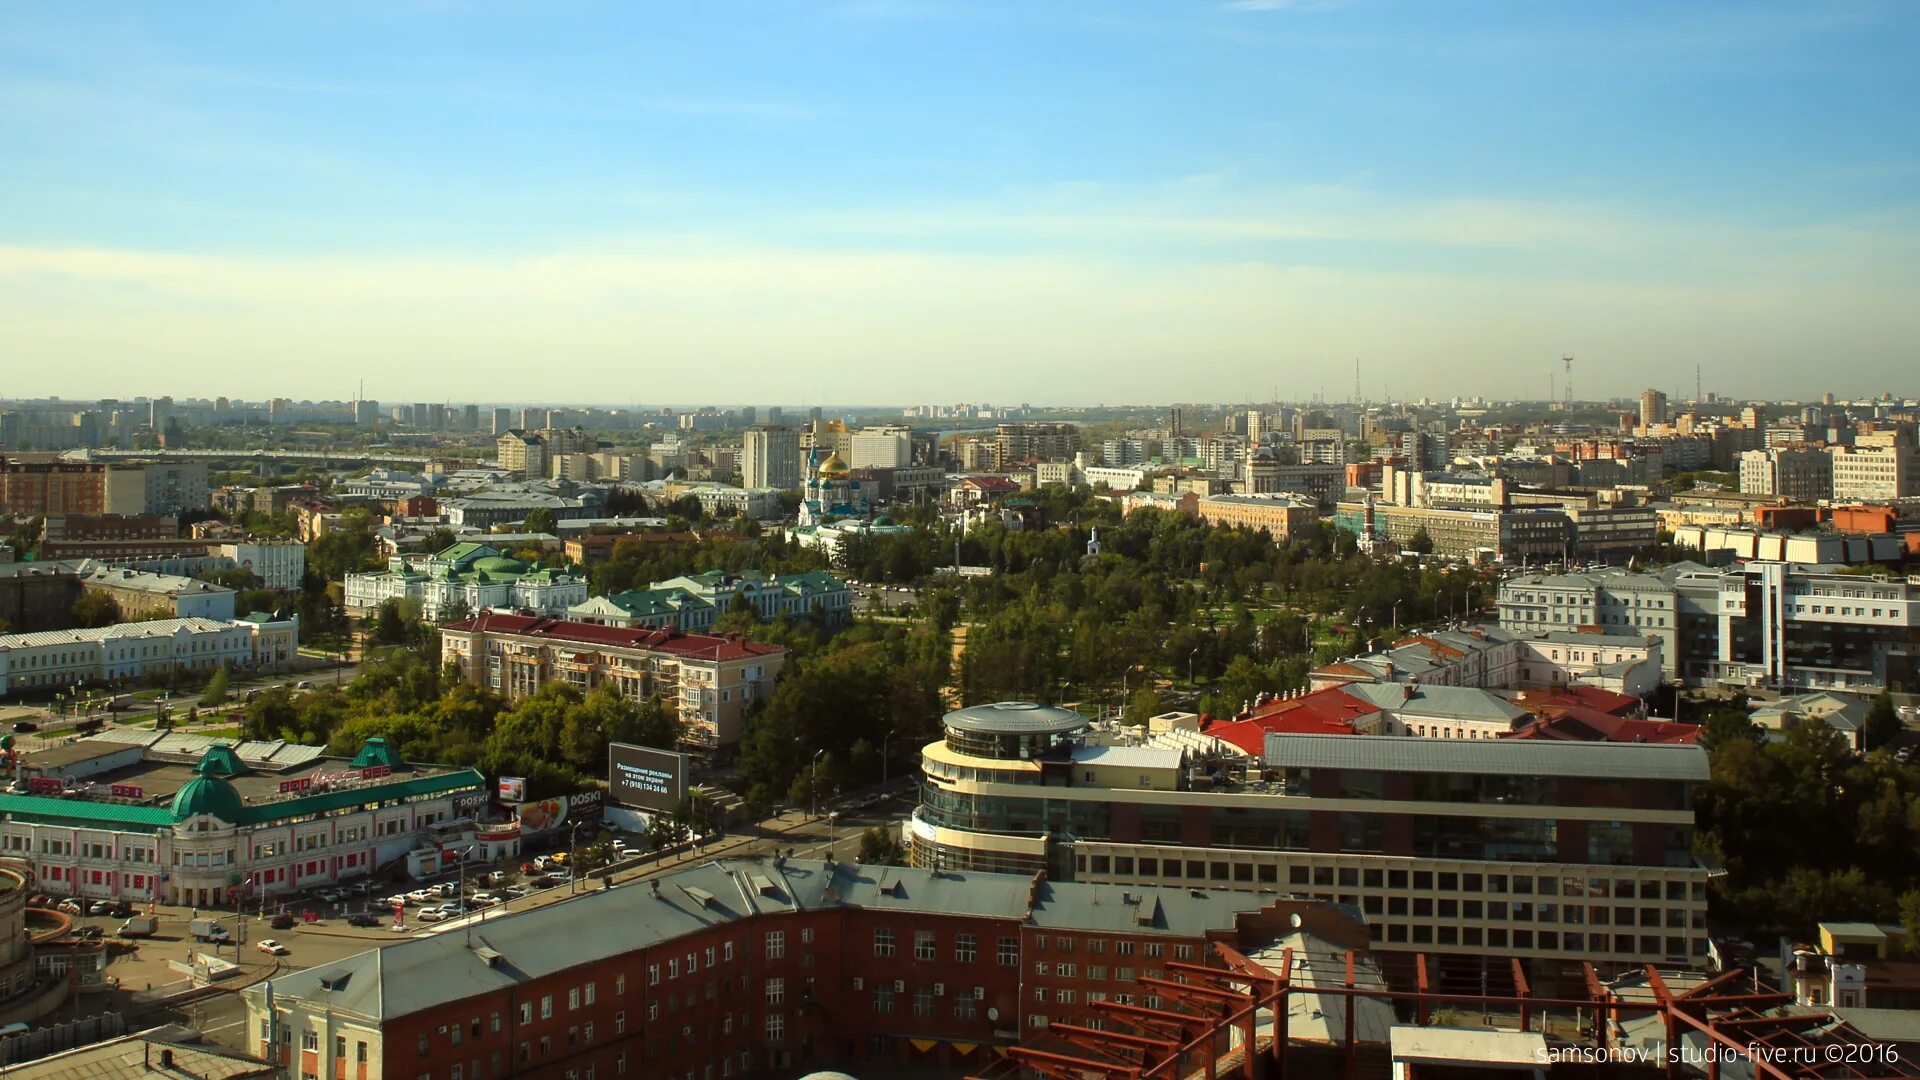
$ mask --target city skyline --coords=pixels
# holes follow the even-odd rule
[[[1919,282],[1914,205],[1912,15],[1894,4],[1677,5],[1642,11],[1483,6],[1448,11],[1338,0],[1022,7],[874,1],[631,12],[592,5],[534,16],[458,4],[268,12],[206,6],[156,19],[138,9],[10,11],[0,52],[0,128],[17,166],[0,179],[0,317],[9,327],[9,395],[343,398],[358,378],[382,401],[444,400],[450,376],[518,398],[818,401],[856,382],[881,401],[1220,401],[1349,397],[1358,357],[1367,398],[1546,398],[1561,354],[1574,354],[1576,398],[1626,398],[1651,385],[1683,397],[1698,362],[1747,397],[1901,394],[1920,326],[1907,298]],[[579,392],[539,394],[555,378]]]

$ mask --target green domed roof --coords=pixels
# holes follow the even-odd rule
[[[189,782],[178,790],[170,810],[177,821],[201,814],[211,815],[228,824],[239,822],[242,809],[242,801],[236,790],[226,781],[213,776],[203,775]]]
[[[875,518],[872,523],[875,527],[892,527],[897,524],[890,516],[882,514]]]
[[[518,560],[503,556],[492,556],[475,561],[472,568],[478,571],[494,574],[518,575],[524,572],[526,568],[525,564]]]

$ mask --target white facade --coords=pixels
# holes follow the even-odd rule
[[[121,624],[104,628],[0,635],[0,693],[142,678],[148,671],[173,669],[205,673],[221,667],[242,668],[272,662],[271,654],[263,659],[255,643],[264,641],[271,650],[293,630],[294,623],[231,621],[190,618]]]
[[[1898,499],[1920,494],[1920,468],[1916,467],[1914,448],[1896,445],[1869,449],[1840,446],[1830,448],[1832,470],[1832,498],[1839,502],[1866,502]]]
[[[237,567],[250,570],[262,578],[266,589],[292,589],[300,587],[305,570],[306,546],[295,542],[246,541],[221,543],[211,546],[211,552],[231,559]]]
[[[852,468],[901,468],[911,463],[911,437],[908,429],[897,429],[871,429],[854,432],[850,437],[849,460]]]

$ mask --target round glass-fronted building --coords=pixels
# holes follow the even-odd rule
[[[944,738],[922,748],[923,795],[908,830],[912,864],[920,868],[1029,873],[1049,867],[1049,836],[1087,835],[1087,814],[1104,814],[1105,807],[1055,802],[1058,812],[1050,811],[1043,787],[1068,783],[1072,750],[1089,724],[1087,717],[1070,710],[1028,702],[1004,702],[969,706],[944,716]]]

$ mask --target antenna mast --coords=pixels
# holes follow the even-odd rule
[[[1563,391],[1564,395],[1563,411],[1571,412],[1573,401],[1573,392],[1572,369],[1573,357],[1569,355],[1564,355],[1563,360],[1565,375]]]

